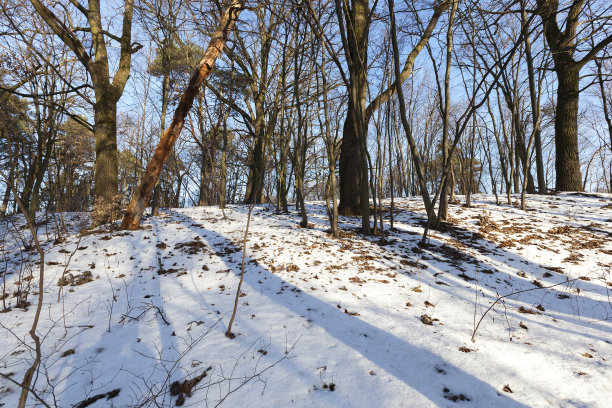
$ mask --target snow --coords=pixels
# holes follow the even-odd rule
[[[240,275],[243,237],[249,207],[237,205],[222,211],[214,207],[166,210],[160,217],[146,218],[141,231],[129,232],[100,230],[80,235],[78,231],[87,223],[87,214],[65,214],[66,241],[57,240],[56,223],[49,221],[38,230],[45,247],[46,273],[43,312],[38,332],[43,340],[43,359],[34,388],[47,404],[67,408],[99,395],[89,407],[173,406],[184,397],[184,406],[329,407],[427,407],[431,406],[526,407],[607,407],[611,401],[612,317],[612,239],[612,195],[564,194],[528,197],[528,211],[496,202],[492,196],[474,196],[472,208],[451,204],[451,221],[445,231],[431,231],[427,247],[417,247],[423,229],[424,211],[419,198],[396,199],[395,228],[383,243],[380,236],[364,237],[355,232],[361,220],[341,216],[342,238],[331,238],[324,203],[308,203],[310,228],[299,228],[299,213],[277,214],[271,205],[255,206],[251,220],[245,259],[246,271],[232,340],[225,336]],[[32,286],[27,309],[15,308],[15,298],[5,299],[11,310],[0,315],[0,372],[20,381],[35,356],[28,331],[34,316],[37,289]],[[1,228],[7,292],[15,291],[21,257],[28,257],[36,276],[36,253],[23,251],[20,236],[28,241],[22,218],[14,217]],[[0,406],[16,407],[20,392],[16,385],[0,376]],[[58,303],[58,280],[90,271],[93,281],[64,288]],[[200,376],[207,374],[182,396],[171,395],[171,384]],[[40,404],[30,395],[29,406]]]

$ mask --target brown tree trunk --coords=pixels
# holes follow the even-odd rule
[[[2,217],[6,215],[7,207],[8,209],[8,204],[10,197],[10,188],[8,184],[9,183],[7,183],[0,208],[0,217]],[[10,179],[12,179],[12,175],[8,177],[10,177]]]
[[[132,0],[124,0],[121,37],[112,35],[104,30],[100,0],[89,0],[87,8],[78,6],[79,10],[85,15],[89,26],[81,31],[92,33],[87,46],[92,55],[90,55],[81,39],[75,35],[76,30],[69,16],[67,20],[59,18],[39,0],[30,0],[34,8],[54,33],[73,53],[89,74],[94,87],[96,99],[94,110],[96,149],[94,192],[96,202],[102,200],[109,204],[118,192],[118,159],[116,129],[116,106],[128,79],[131,67],[131,56],[143,46],[132,42],[131,33],[134,4]],[[110,37],[118,41],[120,50],[116,72],[111,78],[107,46]],[[93,220],[96,225],[101,220]]]
[[[369,1],[363,0],[352,0],[350,10],[346,1],[344,7],[340,6],[340,2],[336,0],[336,10],[339,20],[343,19],[342,14],[345,10],[346,34],[344,41],[345,54],[347,60],[350,80],[348,109],[343,131],[343,138],[340,156],[340,199],[339,210],[342,215],[362,215],[362,221],[364,232],[369,232],[369,192],[368,188],[367,139],[366,99],[368,81],[367,76],[367,62],[369,27],[370,23]],[[367,226],[364,217],[368,217]]]
[[[565,191],[583,191],[578,145],[578,124],[579,80],[580,69],[612,43],[612,35],[608,35],[592,46],[582,55],[580,60],[575,59],[578,44],[582,42],[577,39],[580,27],[580,38],[594,38],[593,32],[587,32],[583,29],[585,21],[581,21],[583,7],[590,2],[583,0],[574,0],[567,4],[563,3],[561,12],[559,0],[537,0],[537,12],[542,19],[546,41],[551,51],[558,83],[557,94],[557,105],[555,115],[555,134],[556,154],[555,159],[556,181],[556,190]],[[589,8],[588,17],[592,22],[603,17],[595,12]],[[558,20],[560,16],[564,16],[565,20],[562,31]]]
[[[343,136],[339,160],[339,176],[340,200],[338,208],[339,214],[348,216],[361,215],[360,191],[361,177],[359,153],[359,146],[352,119],[352,112],[347,112],[347,117],[344,124],[343,131]]]
[[[537,177],[538,183],[538,190],[539,194],[546,194],[547,192],[546,178],[544,173],[543,154],[541,136],[541,132],[539,129],[536,131],[535,138],[536,164]]]
[[[450,75],[452,59],[453,43],[453,26],[456,13],[458,6],[458,2],[454,1],[451,9],[446,39],[446,65],[444,81],[444,101],[442,112],[442,124],[443,128],[442,147],[442,163],[448,162],[448,152],[450,113]],[[448,201],[449,179],[450,178],[446,177],[442,186],[440,197],[439,209],[437,222],[448,220]]]
[[[583,190],[578,147],[578,131],[577,127],[578,121],[579,87],[579,70],[571,68],[563,68],[557,67],[556,71],[558,80],[557,99],[557,105],[555,115],[555,136],[556,154],[555,159],[556,181],[556,190],[561,191],[581,191]]]
[[[267,143],[266,137],[265,114],[264,108],[265,100],[265,94],[262,90],[255,99],[255,124],[254,122],[255,133],[254,137],[255,141],[251,163],[249,165],[249,172],[244,202],[248,204],[263,203],[266,149]]]
[[[39,197],[41,186],[48,168],[56,137],[54,129],[48,129],[47,136],[44,148],[44,154],[40,163],[37,167],[36,175],[29,207],[29,211],[34,216],[36,212],[39,209],[40,201]]]
[[[116,130],[117,126],[116,109],[116,99],[103,96],[97,97],[94,106],[94,117],[95,123],[94,130],[94,134],[96,142],[96,151],[94,189],[94,193],[96,202],[103,200],[107,204],[111,203],[117,194],[118,188],[118,162],[117,139]]]
[[[223,122],[222,143],[222,147],[220,169],[219,196],[219,204],[221,209],[225,209],[226,199],[227,170],[227,152],[228,146],[227,119],[227,115]]]
[[[529,159],[524,137],[525,137],[524,131],[520,130],[516,135],[516,149],[517,155],[520,161],[517,164],[517,176],[518,174],[518,168],[527,168],[527,174],[522,175],[527,178],[527,193],[532,194],[536,193],[535,185],[533,177],[530,171],[531,166],[528,165]]]
[[[369,208],[369,203],[364,205],[361,201],[367,197],[368,186],[367,179],[367,155],[360,151],[362,143],[359,139],[352,120],[353,113],[349,102],[347,114],[343,129],[343,137],[339,161],[339,173],[340,195],[339,213],[345,215],[361,215],[361,209]],[[395,83],[373,99],[369,106],[365,106],[365,92],[367,88],[367,50],[370,19],[369,1],[360,0],[352,0],[352,21],[354,32],[348,26],[349,40],[354,41],[361,49],[354,49],[349,52],[364,59],[364,69],[358,70],[356,78],[364,82],[358,85],[364,90],[362,104],[362,115],[364,122],[363,126],[367,134],[369,120],[373,113],[397,91],[397,87]],[[414,62],[416,58],[426,45],[434,30],[441,15],[451,4],[451,0],[446,0],[434,6],[434,12],[418,42],[408,55],[400,73],[400,84],[404,82],[412,73]],[[366,182],[362,184],[362,179],[366,179]]]
[[[249,166],[249,172],[247,184],[247,188],[244,202],[248,204],[261,203],[263,202],[263,195],[265,171],[265,156],[266,144],[264,139],[263,130],[261,133],[255,140],[255,144],[253,152],[252,162]]]
[[[167,158],[183,127],[185,118],[191,108],[203,81],[210,74],[216,59],[222,50],[238,17],[244,6],[246,0],[232,0],[221,20],[219,29],[213,35],[209,45],[197,69],[192,76],[186,90],[181,97],[170,126],[164,133],[158,145],[155,150],[152,158],[146,169],[143,179],[136,193],[129,204],[121,225],[121,229],[137,229],[153,189],[158,180],[164,163]]]

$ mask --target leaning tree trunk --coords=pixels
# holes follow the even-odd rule
[[[579,70],[571,68],[557,68],[558,87],[557,92],[557,104],[555,118],[555,136],[556,154],[555,159],[556,181],[556,190],[561,191],[581,191],[583,190],[578,147],[578,137],[577,133],[579,94]]]
[[[243,9],[246,0],[232,0],[222,17],[219,28],[213,35],[206,51],[197,69],[192,76],[186,89],[181,97],[170,125],[161,138],[147,167],[142,181],[127,209],[121,225],[121,229],[138,229],[141,218],[152,191],[159,178],[163,165],[167,158],[182,129],[186,117],[200,88],[203,81],[209,75],[218,56],[222,50],[240,13]]]

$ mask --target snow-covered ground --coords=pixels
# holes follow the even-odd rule
[[[145,220],[141,231],[69,234],[60,240],[53,231],[59,223],[52,220],[40,227],[46,250],[45,300],[39,330],[43,343],[43,360],[33,388],[48,405],[61,407],[152,406],[183,406],[272,407],[415,407],[444,406],[511,407],[609,407],[612,400],[612,302],[612,195],[560,195],[528,197],[528,211],[495,203],[491,196],[476,196],[473,208],[451,205],[451,219],[444,231],[431,231],[428,246],[420,247],[424,207],[420,199],[396,199],[395,228],[383,241],[380,236],[364,238],[355,231],[361,220],[341,217],[342,238],[330,237],[324,204],[307,205],[312,228],[300,229],[298,213],[278,215],[270,205],[254,207],[245,257],[246,270],[232,340],[225,336],[241,271],[243,235],[249,208],[231,205],[223,214],[214,206],[166,211],[162,216]],[[28,231],[3,220],[2,266],[6,268],[6,305],[13,308],[0,314],[0,372],[20,382],[34,355],[28,332],[35,312],[37,279],[26,280],[38,256],[21,250]],[[15,407],[19,396],[18,386],[0,377],[0,407]],[[14,291],[31,283],[28,308],[15,308]],[[87,215],[67,214],[63,220],[76,233]],[[22,258],[30,256],[30,268],[19,266]],[[59,282],[66,283],[58,301]],[[29,405],[41,405],[31,394]]]

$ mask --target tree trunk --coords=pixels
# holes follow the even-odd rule
[[[143,179],[137,191],[129,205],[121,225],[121,229],[138,229],[141,218],[154,186],[158,180],[164,163],[167,158],[183,127],[185,118],[193,104],[194,99],[198,93],[203,81],[210,73],[216,59],[223,48],[239,15],[243,8],[246,0],[232,0],[221,20],[219,29],[213,35],[209,45],[197,69],[192,76],[186,90],[181,97],[171,124],[164,134],[155,150],[152,158],[146,169]]]
[[[544,172],[543,156],[541,136],[541,131],[542,130],[538,129],[535,134],[535,139],[536,161],[536,166],[538,185],[538,190],[539,194],[547,194],[547,189],[546,180]]]
[[[453,26],[456,13],[458,6],[458,2],[454,0],[450,13],[446,39],[446,63],[444,81],[444,103],[442,111],[442,123],[443,129],[442,146],[442,163],[448,162],[448,151],[450,112],[450,74],[452,62],[453,40]],[[439,209],[437,222],[448,220],[448,201],[449,179],[447,176],[443,183],[440,195]]]
[[[161,192],[162,194],[160,181],[158,180],[156,184],[153,193],[152,200],[152,216],[158,216],[159,214],[159,206],[161,194]]]
[[[117,129],[116,108],[117,102],[112,98],[103,96],[97,97],[94,106],[94,117],[95,123],[94,130],[94,134],[96,142],[96,152],[94,190],[95,199],[97,205],[102,200],[107,204],[111,203],[117,194],[118,190],[118,157],[116,127]]]
[[[339,212],[344,215],[362,215],[362,226],[365,232],[369,232],[369,202],[367,150],[367,126],[368,120],[366,116],[367,74],[367,59],[370,16],[369,1],[365,0],[352,0],[350,10],[344,15],[348,15],[344,48],[347,59],[350,79],[349,90],[349,100],[346,119],[344,124],[342,145],[340,155],[340,197]],[[336,3],[338,19],[342,19],[338,0]]]
[[[42,158],[37,166],[35,179],[32,191],[32,195],[29,207],[30,213],[33,217],[39,208],[40,202],[39,195],[41,186],[48,168],[56,137],[55,129],[47,129],[46,140],[44,144],[44,154],[42,154]]]
[[[26,209],[30,209],[30,204],[35,176],[38,159],[38,157],[35,157],[35,161],[32,165],[28,170],[24,178],[24,187],[20,199],[24,205]],[[30,217],[33,214],[29,213]]]
[[[339,160],[340,164],[339,170],[340,198],[339,210],[342,215],[356,215],[361,214],[360,209],[369,208],[369,203],[365,204],[361,202],[368,196],[367,169],[367,158],[365,154],[360,152],[361,143],[353,126],[350,102],[343,130],[343,137]],[[366,109],[365,104],[365,93],[367,89],[367,52],[370,18],[369,2],[364,0],[351,0],[352,7],[351,14],[353,27],[347,27],[348,37],[356,47],[350,51],[352,58],[361,57],[363,61],[363,69],[358,69],[356,77],[364,83],[358,84],[363,87],[363,101],[362,105],[364,122],[364,127],[366,135],[370,116],[397,91],[397,84],[395,83],[375,98]],[[447,0],[437,4],[434,8],[434,12],[417,43],[407,57],[400,74],[400,85],[411,75],[415,59],[424,48],[432,34],[442,13],[450,6],[451,2]],[[337,9],[340,1],[336,0]],[[366,182],[362,184],[362,179],[366,179]],[[359,68],[356,64],[354,68]],[[349,2],[345,0],[345,4]]]
[[[264,140],[263,130],[261,134],[255,138],[255,146],[254,146],[252,162],[249,166],[249,172],[244,203],[249,204],[262,203],[264,198],[263,196],[265,171],[265,156],[266,144]]]
[[[165,69],[164,68],[164,72],[162,86],[162,107],[160,119],[160,128],[162,129],[161,133],[160,138],[163,137],[163,133],[165,128],[167,109],[169,100],[170,78],[169,70]],[[152,212],[152,216],[159,216],[159,203],[161,192],[161,187],[158,179],[158,181],[154,189],[153,196],[151,202]],[[168,52],[164,50],[164,55]]]
[[[8,204],[10,197],[10,188],[8,184],[9,183],[7,183],[3,197],[2,202],[0,209],[0,217],[2,217],[6,215],[7,207],[8,209]],[[12,178],[12,176],[9,177]]]
[[[601,19],[603,15],[593,14],[589,4],[588,13],[583,14],[590,19],[586,21],[580,21],[584,5],[590,3],[583,0],[575,0],[569,3],[569,8],[563,3],[563,10],[559,10],[560,4],[558,0],[537,0],[537,7],[536,11],[542,19],[546,41],[551,51],[558,83],[557,92],[557,104],[555,118],[555,138],[556,150],[555,159],[556,181],[556,191],[583,191],[578,146],[578,114],[580,70],[587,63],[592,60],[612,42],[612,35],[606,33],[597,44],[593,43],[591,48],[579,50],[586,51],[578,62],[575,58],[578,44],[585,43],[584,39],[593,39],[596,35],[591,31],[586,31],[584,27],[588,21],[592,22]],[[565,20],[562,31],[559,26],[558,17],[565,15]]]
[[[220,165],[219,198],[219,204],[221,209],[225,209],[226,199],[226,194],[227,172],[227,154],[228,144],[227,121],[227,115],[223,122],[222,144],[221,161]]]
[[[281,143],[281,147],[279,168],[279,187],[278,191],[279,199],[279,210],[285,213],[289,212],[288,211],[288,206],[287,197],[288,193],[287,174],[287,168],[288,152],[290,145],[288,140],[283,143]]]
[[[524,133],[522,130],[516,133],[516,150],[519,161],[517,164],[517,176],[519,167],[520,168],[524,169],[528,166],[527,173],[522,175],[527,178],[527,193],[532,194],[536,193],[535,185],[533,177],[530,171],[529,159],[524,137]]]
[[[361,215],[360,193],[361,177],[359,154],[359,143],[356,135],[354,131],[354,126],[352,118],[352,112],[349,111],[343,127],[343,136],[339,160],[339,176],[340,200],[338,210],[341,215],[351,216]]]
[[[556,190],[561,191],[583,191],[582,180],[578,147],[578,133],[577,133],[579,94],[579,70],[571,68],[564,68],[556,67],[558,83],[557,96],[557,104],[555,118],[555,134],[556,154],[555,159],[556,181]]]

